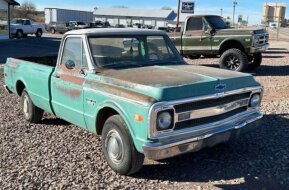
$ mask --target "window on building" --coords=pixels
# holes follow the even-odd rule
[[[3,34],[8,34],[8,11],[6,10],[0,9],[0,35]]]

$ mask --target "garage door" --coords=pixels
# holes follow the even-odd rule
[[[144,24],[147,25],[152,25],[152,20],[144,20]]]
[[[165,27],[165,21],[157,21],[156,23],[156,27]]]
[[[115,19],[113,18],[108,18],[107,20],[110,24],[111,25],[113,26],[117,24],[116,22],[115,24]]]
[[[127,25],[127,19],[120,19],[119,22],[119,24]]]
[[[133,19],[132,22],[132,24],[139,23],[143,23],[139,20],[141,19]]]

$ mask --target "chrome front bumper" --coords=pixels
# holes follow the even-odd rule
[[[265,52],[267,49],[268,51],[269,45],[269,43],[266,43],[268,44],[258,47],[251,47],[250,49],[250,53],[254,53]]]
[[[165,140],[154,143],[148,143],[143,146],[144,153],[147,158],[153,160],[158,160],[167,158],[171,157],[190,152],[194,152],[206,147],[211,147],[217,144],[221,143],[226,142],[237,137],[241,134],[254,128],[258,126],[257,120],[261,119],[264,116],[260,113],[255,111],[255,113],[248,115],[244,117],[236,117],[239,119],[233,119],[229,122],[223,124],[206,130],[201,134],[194,135],[194,132],[191,133],[190,137],[187,136],[182,138]]]

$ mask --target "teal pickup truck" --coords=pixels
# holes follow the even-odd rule
[[[4,68],[5,84],[6,91],[18,94],[21,98],[21,104],[25,120],[36,123],[40,121],[45,111],[87,130],[102,136],[102,149],[109,166],[115,171],[121,174],[128,175],[135,173],[141,168],[145,157],[154,160],[158,160],[198,150],[205,147],[210,147],[227,141],[238,136],[249,129],[257,127],[256,121],[263,117],[259,110],[262,96],[262,87],[251,75],[247,74],[201,66],[188,65],[182,58],[169,38],[164,32],[152,30],[132,29],[85,29],[67,32],[64,36],[60,48],[58,57],[34,57],[19,59],[8,58]]]

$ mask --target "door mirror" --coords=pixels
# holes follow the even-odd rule
[[[210,35],[213,36],[217,35],[216,34],[216,30],[215,29],[211,29],[210,31]]]
[[[67,69],[74,69],[75,67],[76,66],[74,61],[70,60],[69,60],[65,62],[65,65]]]

